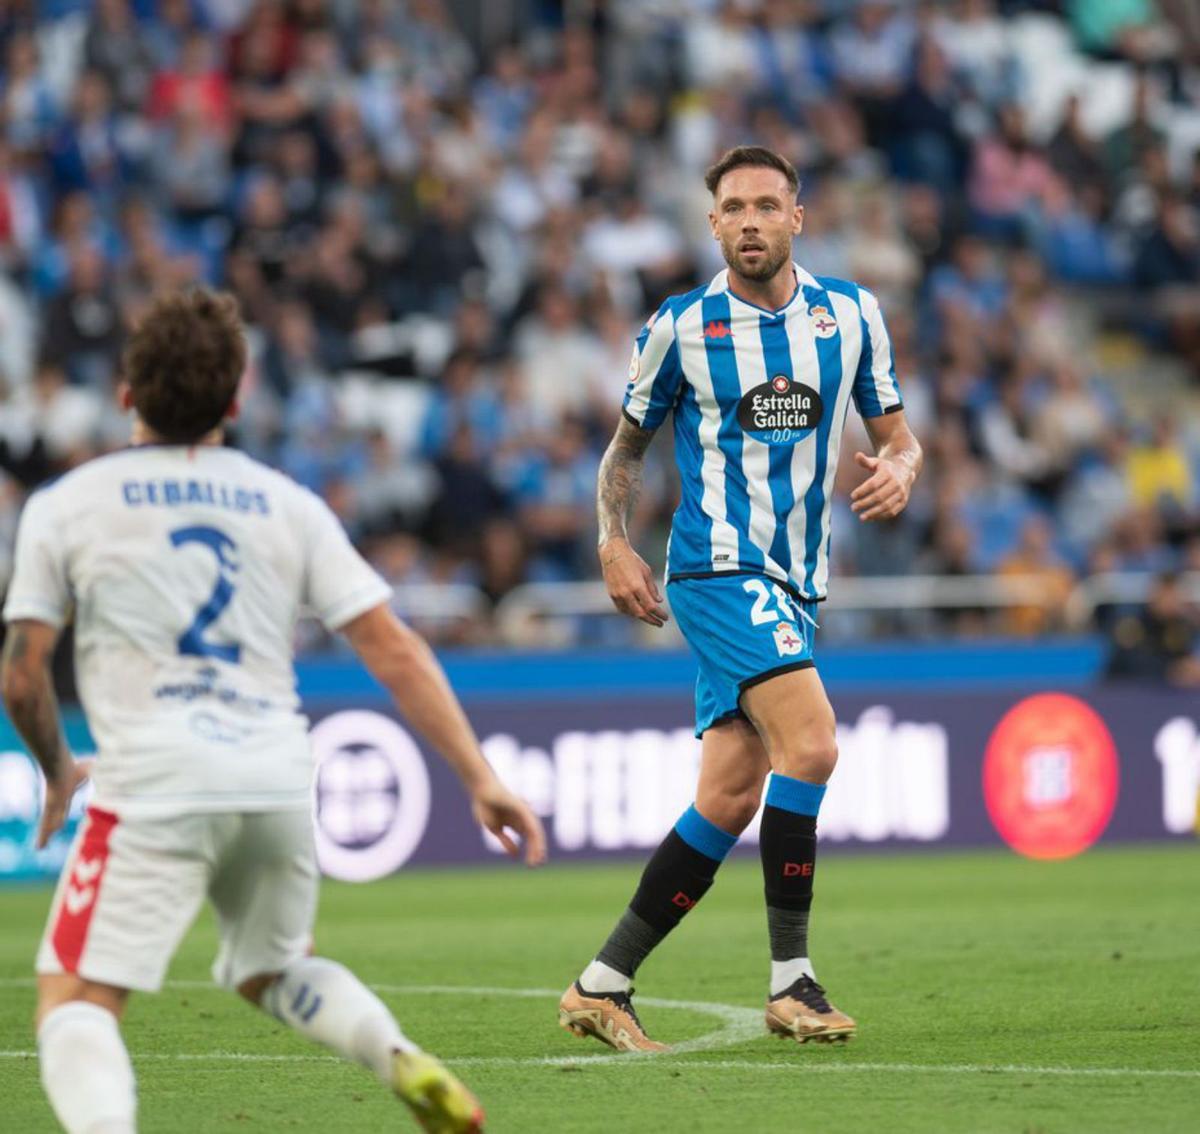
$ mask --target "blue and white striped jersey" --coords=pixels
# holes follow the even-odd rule
[[[852,282],[812,275],[794,264],[797,286],[792,298],[781,310],[770,312],[737,297],[728,289],[728,271],[720,272],[707,287],[667,299],[638,335],[623,409],[630,422],[644,429],[656,429],[673,409],[676,457],[682,481],[681,501],[674,515],[668,553],[669,578],[728,572],[757,572],[789,583],[806,599],[822,599],[827,586],[832,487],[850,399],[865,419],[902,408],[888,336],[876,297]]]

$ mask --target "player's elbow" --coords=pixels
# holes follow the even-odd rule
[[[0,696],[11,719],[18,721],[24,717],[36,706],[38,694],[38,682],[26,667],[10,661],[5,661],[0,671]]]
[[[371,672],[388,690],[394,698],[400,698],[411,686],[414,680],[421,671],[423,658],[428,651],[423,639],[402,624],[398,624],[397,632],[389,637],[366,663]]]
[[[379,607],[362,616],[343,629],[348,641],[371,674],[395,696],[404,690],[420,667],[423,659],[428,653],[428,648],[421,637],[403,623],[387,607]]]

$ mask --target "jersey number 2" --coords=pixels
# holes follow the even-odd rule
[[[208,526],[192,526],[174,530],[170,534],[172,545],[177,548],[190,543],[199,543],[211,550],[218,561],[218,576],[216,584],[207,601],[199,608],[191,624],[177,640],[179,654],[212,658],[236,664],[240,661],[241,646],[235,643],[219,643],[206,640],[203,634],[220,616],[234,595],[235,585],[230,577],[239,569],[235,557],[236,545],[232,539],[219,529]]]

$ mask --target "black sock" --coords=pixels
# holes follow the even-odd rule
[[[631,978],[645,958],[698,902],[711,886],[720,862],[694,849],[673,828],[654,853],[644,871],[634,898],[595,959]]]
[[[783,961],[808,955],[807,932],[812,899],[816,852],[816,817],[768,805],[764,809],[760,830],[760,844],[772,961]]]

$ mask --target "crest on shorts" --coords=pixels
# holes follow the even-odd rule
[[[837,331],[837,322],[826,307],[819,305],[809,308],[809,316],[815,334],[821,338],[831,338]]]
[[[777,650],[780,656],[793,656],[799,654],[803,650],[804,640],[793,625],[787,622],[779,622],[774,629],[773,634]]]

